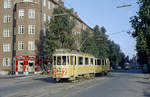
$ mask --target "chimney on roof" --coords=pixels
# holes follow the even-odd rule
[[[78,13],[76,12],[74,12],[74,15],[78,17]]]

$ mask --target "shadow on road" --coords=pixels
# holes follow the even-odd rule
[[[56,81],[51,77],[48,77],[44,78],[36,78],[32,80],[38,80],[49,83],[56,83]]]
[[[57,82],[51,77],[48,77],[44,78],[36,78],[32,80],[38,80],[49,83],[54,83],[54,84],[62,82],[60,83],[69,83],[70,81],[66,79],[62,80],[61,80],[58,82]]]
[[[150,82],[147,86],[147,87],[144,91],[143,93],[145,97],[150,97]]]
[[[150,82],[143,82],[143,81],[135,81],[139,83],[144,84],[144,85],[149,86],[149,88],[150,88]],[[150,89],[149,89],[150,90]]]
[[[138,74],[142,74],[143,73],[142,70],[111,70],[111,72],[120,73],[129,73]]]
[[[120,78],[121,77],[124,76],[124,77],[129,77],[129,78],[147,79],[147,76],[137,76],[138,73],[140,75],[140,74],[144,74],[142,71],[142,70],[112,70],[111,72],[113,73],[116,73],[115,75],[111,75],[109,77]],[[117,74],[118,73],[118,74]],[[121,75],[120,74],[121,74]],[[123,75],[122,75],[123,74]],[[129,76],[130,76],[130,77]]]
[[[146,97],[150,97],[150,92],[144,92],[144,96]]]

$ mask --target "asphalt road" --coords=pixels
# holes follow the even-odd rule
[[[16,78],[0,79],[0,97],[150,97],[150,79],[148,79],[149,75],[140,73],[140,72],[135,71],[131,70],[133,71],[114,71],[109,74],[106,76],[97,77],[93,79],[81,81],[82,82],[70,83],[66,82],[60,83],[55,83],[55,82],[52,78],[45,76],[35,76],[27,78]]]

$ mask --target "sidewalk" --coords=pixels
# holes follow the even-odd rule
[[[0,79],[8,79],[17,78],[28,77],[32,77],[34,75],[0,75]]]

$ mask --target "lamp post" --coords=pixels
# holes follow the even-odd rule
[[[126,5],[122,5],[115,7],[118,8],[128,7],[132,6],[132,4],[128,4]]]

